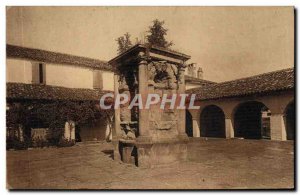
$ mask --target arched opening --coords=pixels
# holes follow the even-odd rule
[[[294,140],[295,132],[295,106],[294,102],[291,102],[287,107],[285,112],[286,118],[285,124],[286,128],[287,140]]]
[[[188,110],[186,110],[186,133],[188,136],[189,137],[193,137],[193,125],[192,116]]]
[[[201,131],[200,133],[201,137],[216,137],[225,138],[225,117],[224,113],[220,107],[214,105],[210,105],[210,106],[205,107],[201,113],[200,120],[200,126]]]
[[[234,125],[235,137],[242,137],[248,139],[270,139],[270,119],[271,113],[269,109],[262,103],[261,102],[251,101],[252,102],[248,102],[240,104],[237,108],[234,114]]]

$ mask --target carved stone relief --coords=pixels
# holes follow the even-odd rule
[[[179,74],[178,69],[175,65],[168,63],[165,61],[159,61],[157,62],[152,62],[148,64],[148,85],[153,86],[155,87],[153,88],[164,89],[177,89],[178,87],[178,82],[177,84]]]

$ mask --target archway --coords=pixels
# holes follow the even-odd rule
[[[251,102],[246,102],[239,105],[236,109],[234,113],[234,125],[235,137],[242,137],[248,139],[259,139],[263,138],[266,139],[270,139],[270,117],[271,113],[270,111],[263,103],[255,101],[249,101]]]
[[[210,105],[210,106],[205,107],[201,113],[200,120],[200,126],[201,131],[200,133],[201,137],[216,137],[225,138],[225,117],[224,113],[220,107],[214,105]]]
[[[186,110],[186,133],[188,136],[189,137],[193,137],[193,125],[192,116],[188,110]]]
[[[294,102],[291,102],[287,107],[285,112],[286,118],[285,124],[286,128],[287,141],[288,140],[294,140],[295,132],[295,106]]]

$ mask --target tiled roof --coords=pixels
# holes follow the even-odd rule
[[[7,92],[6,97],[9,99],[20,99],[25,100],[23,99],[38,100],[68,100],[79,101],[92,100],[99,101],[101,96],[106,93],[107,93],[112,91],[108,91],[89,89],[71,88],[52,86],[40,84],[33,84],[13,83],[7,83]]]
[[[104,70],[108,71],[112,71],[112,66],[106,62],[104,61],[99,60],[90,58],[82,57],[66,54],[48,51],[37,49],[23,47],[11,45],[7,44],[6,48],[7,58],[16,58],[32,60],[41,62],[62,64],[79,66],[96,69]]]
[[[196,99],[197,100],[219,99],[220,98],[234,97],[251,95],[258,94],[264,94],[276,91],[289,90],[294,89],[294,71],[293,67],[288,69],[285,69],[277,71],[262,74],[250,77],[229,81],[215,84],[203,87],[196,88],[188,90],[187,89],[187,93],[192,94],[197,94]]]
[[[202,86],[207,85],[216,84],[216,82],[206,80],[197,78],[187,75],[185,75],[185,82],[187,83],[198,84]]]

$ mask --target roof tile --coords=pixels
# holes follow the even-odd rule
[[[202,100],[215,99],[229,97],[233,97],[249,95],[258,94],[263,94],[275,91],[294,89],[294,68],[288,68],[290,69],[285,69],[277,71],[262,74],[250,77],[235,80],[219,83],[214,84],[198,88],[194,88],[186,91],[191,94],[196,94],[196,100]]]
[[[53,63],[71,65],[79,66],[96,69],[104,70],[108,71],[112,71],[113,69],[111,65],[104,61],[99,60],[95,59],[77,56],[48,51],[37,49],[29,48],[18,46],[11,45],[7,44],[6,48],[7,58],[15,58],[26,59],[43,62],[49,63]]]
[[[88,89],[75,88],[71,88],[52,86],[40,84],[33,84],[13,83],[7,83],[7,98],[10,99],[19,99],[42,100],[68,100],[77,101],[94,100],[99,101],[101,96],[111,91],[100,90]]]

